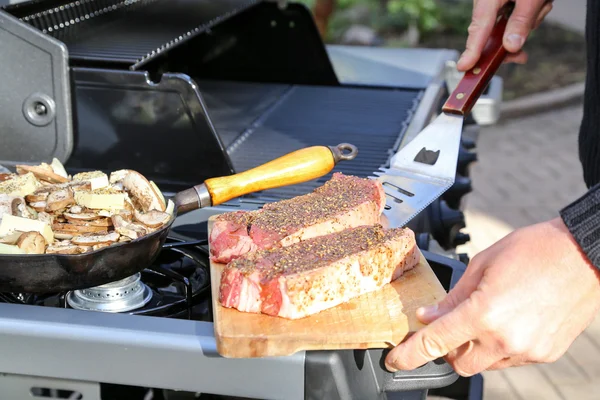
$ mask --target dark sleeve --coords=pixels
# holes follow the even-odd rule
[[[587,69],[583,111],[583,116],[579,134],[579,156],[583,169],[583,177],[588,188],[593,186],[600,182],[600,23],[600,1],[594,0],[587,0],[586,29],[586,43]]]
[[[579,156],[583,170],[583,177],[589,191],[577,200],[560,211],[561,217],[574,238],[593,265],[600,269],[600,83],[600,27],[598,23],[600,16],[600,0],[588,0],[587,4],[586,27],[587,55],[587,72],[582,121],[579,134]]]
[[[587,193],[574,202],[561,210],[560,213],[562,219],[577,243],[593,265],[600,269],[600,183],[590,189]]]

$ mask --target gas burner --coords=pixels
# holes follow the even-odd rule
[[[72,291],[67,294],[66,299],[68,304],[73,308],[81,310],[85,310],[107,312],[125,312],[137,309],[146,305],[152,299],[152,292],[150,288],[140,280],[142,274],[138,273],[134,275],[118,281],[95,287]]]
[[[0,302],[33,305],[47,307],[74,308],[80,310],[173,318],[180,318],[207,321],[212,321],[212,310],[210,304],[210,278],[208,250],[204,247],[209,242],[205,239],[197,240],[183,239],[171,236],[167,240],[156,260],[140,273],[122,280],[95,287],[60,293],[52,293],[44,295],[38,295],[23,293],[0,293]]]

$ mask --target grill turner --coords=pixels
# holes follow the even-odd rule
[[[500,9],[495,26],[477,64],[465,74],[442,108],[442,113],[391,159],[390,168],[380,168],[371,179],[379,179],[382,183],[388,199],[385,214],[391,226],[398,227],[404,226],[413,218],[450,188],[454,184],[460,143],[464,118],[470,111],[502,63],[507,53],[502,44],[507,21],[514,7],[514,3],[510,2]]]

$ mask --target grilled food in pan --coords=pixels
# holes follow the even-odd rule
[[[341,144],[335,147],[319,146],[304,148],[247,171],[235,175],[208,179],[204,183],[176,194],[173,199],[165,199],[157,186],[136,171],[128,170],[115,171],[108,175],[95,171],[69,176],[60,163],[55,160],[50,164],[18,166],[16,173],[4,177],[0,184],[0,292],[45,293],[79,289],[101,285],[133,275],[150,265],[158,255],[176,216],[199,208],[213,206],[249,193],[303,182],[327,175],[340,160],[353,160],[358,150],[351,144]]]

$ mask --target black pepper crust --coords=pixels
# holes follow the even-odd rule
[[[361,226],[336,233],[307,240],[286,247],[261,250],[247,254],[229,263],[226,269],[237,268],[245,277],[256,271],[260,274],[263,282],[270,280],[277,276],[294,274],[323,267],[335,261],[359,252],[372,250],[388,241],[404,234],[406,228],[398,228],[386,230],[381,225]]]
[[[320,187],[316,188],[312,193],[268,204],[263,207],[262,211],[252,223],[257,228],[262,231],[275,232],[285,235],[294,232],[299,229],[325,221],[336,215],[346,212],[369,200],[377,201],[377,193],[376,182],[372,180],[339,174],[335,174],[333,178]]]

